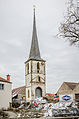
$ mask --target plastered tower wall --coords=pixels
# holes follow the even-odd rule
[[[25,77],[26,89],[26,100],[29,101],[31,100],[31,61],[30,61],[26,63],[25,64]],[[29,91],[29,97],[28,94],[28,89]],[[28,64],[29,66],[29,71],[28,68]]]
[[[42,97],[45,97],[46,91],[46,84],[45,69],[45,62],[44,61],[38,61],[30,60],[32,61],[28,61],[25,65],[25,69],[26,75],[25,74],[26,80],[26,99],[29,103],[29,101],[36,98],[36,93],[35,95],[36,88],[40,87],[42,90]],[[37,67],[37,63],[39,62],[39,72],[38,74]],[[29,65],[29,74],[28,71],[28,63]],[[39,78],[40,76],[40,80],[39,82]],[[28,96],[28,92],[29,90],[29,94]]]

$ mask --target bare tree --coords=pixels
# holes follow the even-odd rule
[[[60,35],[69,40],[71,44],[72,46],[72,44],[79,45],[79,0],[76,0],[74,3],[74,0],[69,0],[67,11],[67,13],[65,17],[65,21],[64,19],[63,24],[62,22],[59,29],[60,31]]]

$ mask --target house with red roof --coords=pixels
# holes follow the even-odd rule
[[[7,75],[7,79],[5,79],[1,77],[0,78],[0,109],[5,108],[3,109],[8,109],[9,108],[11,103],[12,103],[12,82],[10,82],[10,75]]]

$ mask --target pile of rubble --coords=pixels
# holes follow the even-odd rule
[[[27,111],[26,109],[26,111],[22,110],[17,114],[18,119],[20,117],[31,118],[29,117],[34,118],[39,118],[44,116],[42,112],[38,111],[30,110]]]
[[[57,117],[61,117],[74,116],[79,116],[79,110],[76,108],[68,108],[64,109],[53,109],[52,112],[52,116]]]
[[[75,102],[61,102],[53,103],[52,101],[52,103],[45,100],[46,99],[40,98],[35,99],[37,100],[33,100],[37,102],[35,103],[37,103],[39,108],[36,109],[42,110],[43,114],[44,112],[44,117],[46,117],[51,116],[49,117],[56,116],[79,116],[79,108],[77,108],[77,103]]]
[[[17,112],[17,115],[18,119],[20,117],[31,118],[29,117],[34,118],[39,118],[44,116],[44,111],[42,109],[43,107],[44,109],[43,104],[46,104],[46,100],[43,100],[43,98],[38,98],[36,99],[31,101],[29,105],[24,106],[23,103],[18,109],[20,110],[18,114]],[[23,109],[22,110],[22,108],[23,108]]]
[[[56,102],[58,103],[49,102],[42,98],[38,98],[36,99],[31,101],[29,105],[27,106],[22,105],[17,109],[21,110],[17,113],[17,117],[24,117],[29,118],[30,117],[34,118],[45,117],[50,117],[48,116],[53,117],[51,116],[56,117],[63,116],[61,117],[66,116],[64,117],[69,116],[79,116],[79,109],[77,107],[77,103],[73,102]]]
[[[79,110],[76,105],[78,103],[72,102],[74,103],[70,102],[59,102],[55,104],[53,103],[49,103],[44,105],[44,107],[45,105],[44,110],[46,110],[44,114],[45,117],[50,116],[56,117],[60,117],[73,116],[79,116]]]
[[[2,118],[6,118],[6,119],[10,116],[2,110],[0,110],[0,119]]]

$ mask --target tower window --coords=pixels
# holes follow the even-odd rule
[[[27,74],[29,74],[29,64],[28,62],[27,69]]]
[[[39,69],[40,69],[39,65],[39,61],[37,64],[37,73],[39,73]]]
[[[38,80],[40,83],[40,76],[38,76]]]
[[[45,64],[44,66],[44,75],[45,73]]]
[[[30,97],[30,93],[28,89],[28,99]]]

